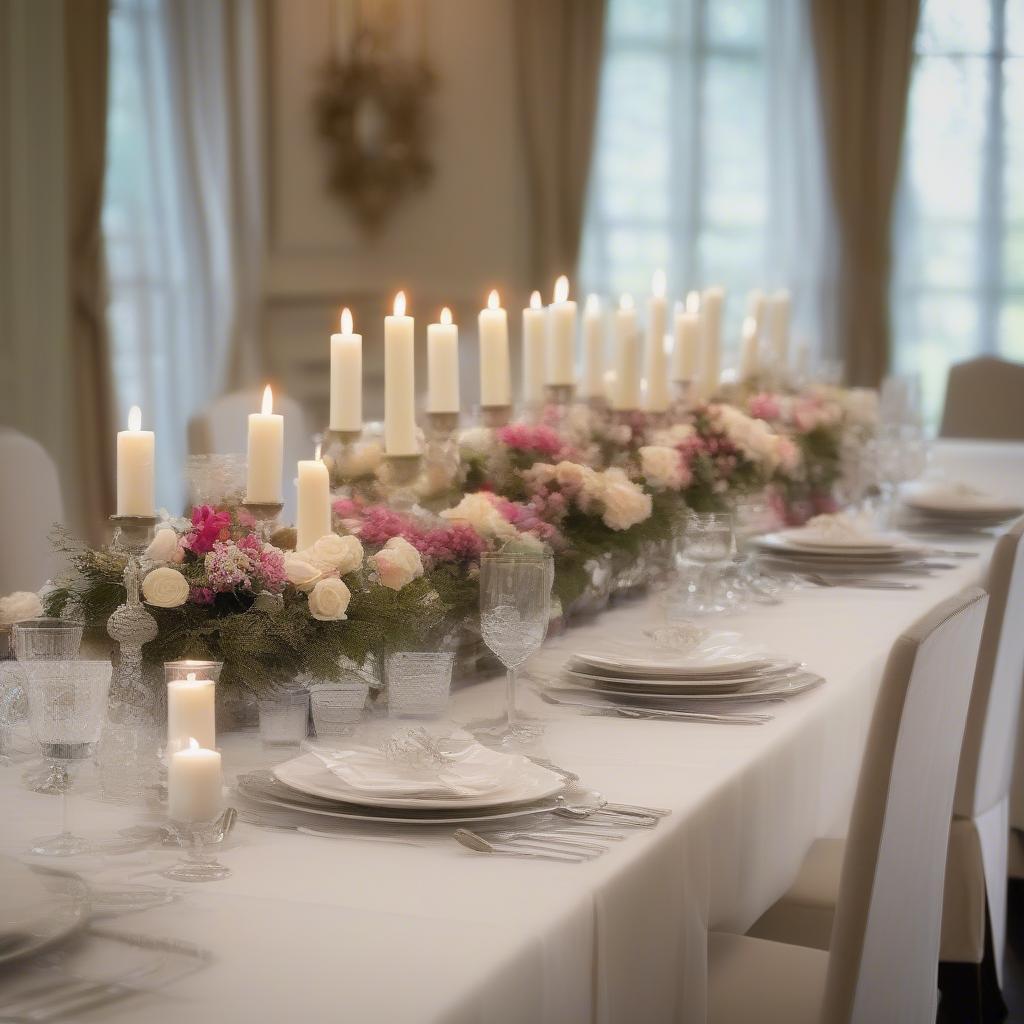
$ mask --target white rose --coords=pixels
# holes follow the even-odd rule
[[[42,604],[37,594],[30,592],[18,591],[0,599],[0,624],[8,625],[33,619],[41,616],[43,612]]]
[[[289,582],[298,589],[305,592],[311,590],[323,574],[318,568],[305,558],[298,554],[286,554],[284,558],[284,571]]]
[[[465,521],[482,537],[506,539],[513,537],[517,532],[514,526],[505,519],[495,507],[490,497],[485,492],[476,492],[464,496],[458,505],[453,508],[440,512],[441,517],[451,521]]]
[[[643,475],[653,487],[677,490],[683,485],[683,475],[681,471],[681,455],[675,448],[656,445],[640,447],[641,468]]]
[[[156,607],[173,608],[183,605],[188,599],[190,590],[188,582],[180,571],[165,566],[153,569],[145,577],[142,584],[142,590],[146,602]]]
[[[330,578],[318,581],[309,595],[308,601],[310,613],[314,618],[320,621],[338,621],[347,619],[346,612],[351,599],[351,593],[345,583],[339,579]]]
[[[486,455],[494,446],[494,435],[492,429],[485,427],[473,427],[462,431],[459,437],[459,446],[469,455]]]
[[[405,538],[395,537],[388,541],[384,547],[372,557],[382,585],[394,590],[399,590],[416,578],[423,575],[424,570],[419,552]]]
[[[341,536],[334,534],[328,534],[316,541],[310,552],[304,553],[317,568],[337,571],[341,576],[353,571],[363,563],[363,549],[359,540],[352,535]]]
[[[555,468],[555,478],[560,487],[577,490],[583,488],[586,476],[587,468],[577,463],[562,460]]]
[[[152,540],[145,551],[145,557],[153,562],[162,563],[180,563],[183,558],[183,553],[180,547],[178,535],[175,530],[166,526],[160,528],[156,531]]]
[[[613,468],[603,472],[604,482],[601,497],[604,504],[603,523],[615,530],[625,530],[645,520],[650,516],[652,509],[652,498],[631,482],[621,469]]]

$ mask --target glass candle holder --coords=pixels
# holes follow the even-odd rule
[[[164,676],[167,687],[167,752],[172,753],[186,746],[190,738],[195,738],[204,749],[216,749],[216,686],[224,663],[216,660],[187,659],[164,662]]]
[[[454,652],[394,652],[387,659],[388,710],[391,717],[432,717],[442,715],[447,707],[454,662]]]
[[[296,747],[306,738],[308,731],[309,703],[309,692],[305,690],[284,690],[259,699],[259,729],[262,742],[265,747]]]
[[[203,822],[192,822],[168,821],[168,826],[187,855],[169,868],[161,872],[162,876],[176,881],[197,882],[220,880],[231,875],[230,869],[218,861],[213,849],[223,836],[224,828],[222,814],[211,820]]]
[[[345,681],[315,685],[310,690],[310,700],[314,729],[318,737],[346,735],[362,720],[369,691],[369,683],[364,679],[353,678]]]
[[[14,624],[13,629],[13,647],[15,656],[19,661],[42,660],[72,660],[77,657],[81,646],[84,625],[58,618],[41,617]]]

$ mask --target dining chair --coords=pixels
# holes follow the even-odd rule
[[[0,596],[18,590],[37,591],[51,577],[59,563],[49,538],[53,525],[64,521],[61,486],[55,463],[45,449],[35,440],[11,428],[0,428],[0,536],[15,539],[5,543],[0,561]]]
[[[984,356],[951,366],[948,376],[945,402],[940,431],[941,437],[1024,440],[1024,365],[990,356]]]
[[[1010,802],[1024,668],[1024,518],[999,538],[994,550],[987,582],[989,599],[960,758],[949,836],[939,959],[948,964],[983,964],[986,950],[986,925],[990,927],[996,982],[1001,984],[1006,925],[1008,844],[1010,820]],[[845,844],[842,839],[818,839],[812,846],[791,889],[757,921],[748,934],[823,949],[829,948]]]
[[[875,705],[856,793],[837,899],[830,949],[826,951],[747,935],[712,933],[709,939],[709,1020],[714,1024],[756,1021],[766,1024],[934,1024],[942,889],[958,762],[989,595],[974,586],[942,602],[900,636],[890,652]]]

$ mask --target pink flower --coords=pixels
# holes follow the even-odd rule
[[[209,605],[213,604],[215,597],[215,593],[211,588],[195,586],[191,588],[190,595],[191,602],[197,605]]]
[[[231,517],[227,512],[219,512],[209,506],[196,506],[192,513],[192,528],[186,537],[186,546],[195,554],[206,554],[212,550],[216,542],[228,539]]]
[[[750,416],[768,421],[774,421],[779,419],[781,415],[781,408],[775,395],[768,393],[761,393],[751,397],[748,405]]]
[[[500,428],[498,438],[507,447],[529,452],[534,452],[553,459],[563,451],[563,442],[555,430],[545,424],[535,425],[516,423]]]

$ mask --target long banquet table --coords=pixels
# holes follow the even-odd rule
[[[219,855],[234,873],[224,881],[183,888],[181,900],[111,923],[128,931],[197,942],[214,953],[213,963],[155,995],[112,1006],[84,1020],[206,1021],[511,1022],[586,1022],[700,1021],[705,1017],[707,929],[745,929],[786,889],[812,839],[845,827],[881,669],[895,636],[936,602],[983,577],[991,541],[959,539],[954,546],[980,552],[910,591],[801,590],[782,603],[715,620],[808,663],[828,683],[772,709],[774,721],[759,727],[585,717],[548,707],[547,754],[612,799],[673,809],[654,830],[635,830],[595,862],[567,865],[478,856],[447,840],[417,846],[279,833],[239,824]],[[944,442],[936,460],[953,475],[1024,499],[1024,445]],[[27,836],[54,830],[55,802],[24,790],[17,768],[0,770],[4,851],[22,853]],[[548,642],[534,667],[558,665],[567,650],[613,632],[624,635],[662,618],[653,598],[625,605]],[[152,872],[173,855],[162,851],[77,862],[88,878],[163,884]],[[457,692],[452,717],[468,721],[501,705],[502,682],[495,680]],[[254,735],[221,736],[227,772],[268,762]],[[113,828],[131,821],[131,810],[81,799],[78,812],[82,826]]]

